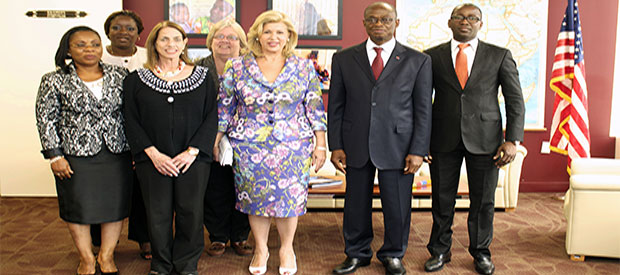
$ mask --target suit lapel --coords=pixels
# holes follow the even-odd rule
[[[441,46],[439,50],[440,54],[439,53],[441,65],[445,68],[445,73],[447,74],[451,84],[455,88],[452,90],[459,92],[459,93],[463,91],[455,71],[454,65],[452,60],[451,45],[450,41]]]
[[[397,41],[395,47],[384,68],[377,82],[383,81],[385,79],[397,68],[400,66],[401,62],[402,61],[407,57],[401,54],[405,51],[405,48],[399,43]]]
[[[372,83],[376,82],[375,78],[371,70],[371,66],[369,62],[368,57],[366,50],[366,42],[364,42],[355,47],[355,51],[354,58],[366,76],[370,79]]]
[[[479,40],[478,45],[472,66],[471,72],[469,77],[468,78],[468,83],[471,81],[475,81],[476,78],[478,78],[484,69],[483,63],[485,58],[485,54],[487,45],[483,42]]]

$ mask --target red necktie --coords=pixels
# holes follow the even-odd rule
[[[374,47],[373,49],[375,50],[377,54],[371,66],[373,72],[376,80],[378,79],[384,67],[383,62],[381,55],[382,48],[380,47]]]
[[[459,47],[459,51],[457,54],[455,62],[455,69],[457,76],[457,77],[462,88],[464,89],[465,86],[468,78],[467,57],[465,53],[464,54],[464,49],[470,45],[468,44],[459,44],[458,47]]]

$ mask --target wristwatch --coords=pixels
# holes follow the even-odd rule
[[[188,147],[187,152],[192,156],[198,156],[199,152],[199,149],[197,148],[192,147]]]

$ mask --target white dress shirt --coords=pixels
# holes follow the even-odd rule
[[[374,51],[374,47],[381,47],[382,49],[381,53],[381,57],[383,61],[383,65],[385,68],[385,66],[388,61],[391,54],[395,47],[396,42],[395,37],[381,45],[376,45],[370,38],[367,40],[366,47],[367,53],[369,60],[369,64],[372,64],[376,56],[377,55],[375,49]]]
[[[459,51],[459,49],[458,45],[466,43],[470,45],[471,46],[467,47],[463,50],[466,56],[467,56],[467,60],[468,76],[470,76],[478,44],[479,40],[475,38],[471,40],[466,42],[460,42],[453,39],[451,41],[451,54],[453,63],[453,67],[455,67],[456,57]]]

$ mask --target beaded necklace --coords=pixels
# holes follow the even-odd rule
[[[162,76],[165,78],[171,78],[181,73],[185,67],[187,65],[181,59],[179,62],[179,66],[175,70],[164,73],[162,69],[157,64],[155,71],[158,75]]]

